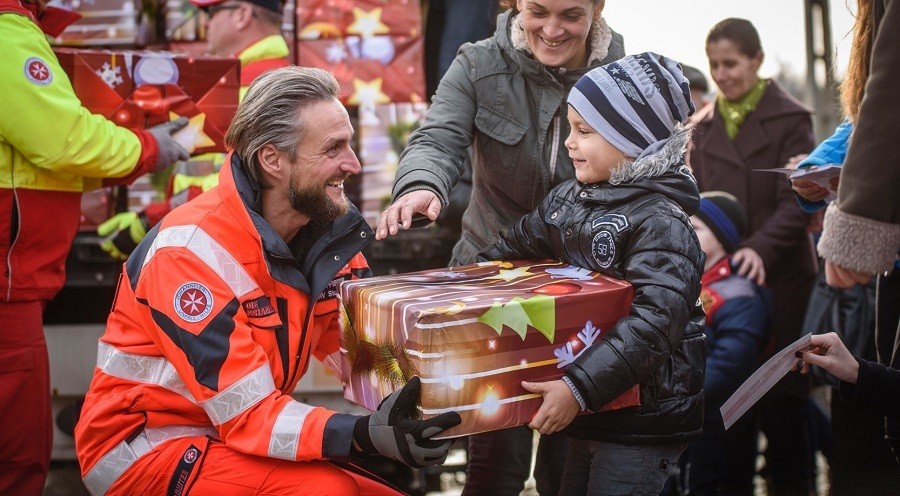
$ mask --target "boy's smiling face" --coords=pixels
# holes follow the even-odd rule
[[[576,178],[583,183],[589,184],[609,180],[612,169],[622,164],[627,158],[624,153],[614,146],[587,124],[573,107],[568,106],[568,121],[570,125],[570,132],[565,142],[575,169]]]

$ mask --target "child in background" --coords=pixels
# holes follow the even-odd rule
[[[690,138],[690,128],[682,124],[693,111],[687,82],[677,62],[653,53],[641,53],[592,70],[578,81],[568,96],[571,131],[566,142],[577,178],[557,185],[538,208],[501,233],[501,240],[480,255],[481,260],[554,258],[630,282],[635,292],[630,313],[605,333],[603,341],[588,348],[569,365],[562,380],[539,383],[522,382],[525,389],[545,396],[542,405],[529,425],[545,435],[564,429],[572,439],[559,494],[658,494],[689,440],[700,437],[703,414],[703,372],[706,349],[703,333],[703,310],[698,301],[704,257],[688,217],[699,207],[698,186],[682,160]],[[580,410],[594,412],[636,384],[640,384],[641,406],[576,417]]]
[[[752,409],[726,432],[719,408],[753,372],[765,347],[772,316],[771,296],[767,290],[733,270],[731,256],[746,234],[747,224],[743,208],[733,196],[724,192],[708,192],[701,195],[700,209],[690,218],[706,257],[702,279],[701,301],[706,313],[705,331],[708,347],[704,385],[705,401],[705,416],[702,437],[692,442],[682,459],[682,471],[678,482],[679,494],[705,495],[712,494],[752,494],[757,451],[757,430]]]

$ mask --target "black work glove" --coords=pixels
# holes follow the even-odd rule
[[[420,391],[420,379],[414,376],[404,387],[385,398],[373,414],[359,418],[356,423],[353,437],[361,452],[367,454],[379,454],[418,468],[443,463],[454,440],[430,440],[431,437],[447,429],[460,424],[461,418],[457,412],[448,412],[427,420],[419,420],[416,407]]]
[[[189,121],[184,117],[180,117],[176,120],[151,127],[147,131],[151,133],[158,143],[158,155],[157,160],[152,172],[160,172],[179,160],[188,160],[190,157],[190,153],[172,137],[172,134],[185,127]]]
[[[101,248],[114,258],[122,261],[126,260],[145,236],[149,228],[147,217],[144,213],[123,212],[117,214],[98,226],[97,231],[98,235],[102,237]]]

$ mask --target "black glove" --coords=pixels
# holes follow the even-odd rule
[[[414,376],[404,387],[385,398],[374,413],[360,418],[355,424],[353,439],[364,454],[380,454],[417,468],[443,463],[454,440],[430,440],[431,437],[447,429],[460,424],[461,418],[457,412],[448,412],[427,420],[419,420],[416,407],[420,391],[420,379]]]
[[[98,226],[97,233],[102,239],[101,248],[114,258],[122,261],[126,260],[145,236],[149,228],[147,217],[144,213],[124,212],[117,214]]]
[[[179,160],[186,160],[190,158],[190,153],[173,138],[172,134],[185,127],[189,121],[184,117],[180,117],[173,121],[155,126],[148,129],[158,143],[158,157],[152,172],[160,172]]]

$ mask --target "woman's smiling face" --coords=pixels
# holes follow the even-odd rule
[[[602,3],[589,0],[517,0],[517,9],[519,10],[526,40],[536,60],[549,67],[577,68],[586,66],[588,61],[588,38],[594,21],[599,18]]]

